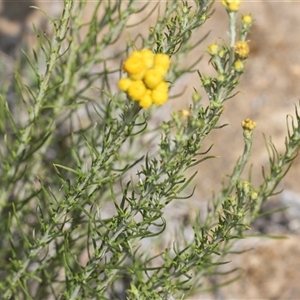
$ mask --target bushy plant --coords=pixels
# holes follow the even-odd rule
[[[203,145],[212,130],[222,130],[219,120],[227,100],[233,101],[239,79],[244,70],[249,52],[247,36],[253,21],[251,15],[239,16],[239,0],[221,0],[229,17],[229,41],[208,45],[207,52],[216,76],[208,76],[199,71],[199,85],[195,86],[189,109],[173,112],[164,116],[162,123],[154,124],[153,117],[169,98],[170,92],[180,77],[191,72],[194,67],[182,65],[181,60],[206,39],[195,40],[193,32],[203,26],[212,13],[213,2],[206,0],[182,1],[172,0],[151,6],[151,1],[96,1],[89,20],[83,20],[83,14],[87,8],[87,1],[64,0],[64,9],[60,18],[52,19],[49,15],[53,29],[51,33],[36,31],[37,45],[25,52],[16,67],[14,79],[1,86],[0,128],[1,132],[0,257],[0,299],[183,299],[205,287],[205,277],[214,274],[235,240],[243,238],[251,222],[258,217],[261,205],[273,195],[278,184],[290,167],[300,144],[300,118],[296,108],[296,118],[288,117],[288,131],[285,153],[278,153],[272,142],[268,143],[270,171],[265,171],[261,185],[253,188],[250,180],[243,179],[242,174],[250,155],[253,135],[256,123],[248,118],[241,120],[245,146],[241,156],[220,192],[215,194],[205,213],[199,211],[187,221],[193,232],[193,239],[185,235],[183,226],[179,224],[173,241],[159,248],[168,220],[164,214],[171,204],[183,198],[188,202],[193,193],[194,167],[201,168],[202,162],[213,157]],[[115,46],[128,29],[138,25],[145,19],[133,25],[128,19],[147,11],[158,14],[156,21],[144,35],[132,33],[125,44]],[[199,62],[201,53],[194,63]]]

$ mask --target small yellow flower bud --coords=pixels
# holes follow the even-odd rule
[[[218,76],[218,80],[220,83],[224,82],[225,78],[226,77],[222,74],[219,74]]]
[[[206,86],[211,84],[212,80],[210,77],[206,77],[204,76],[201,78],[203,86]]]
[[[245,25],[251,25],[253,21],[252,16],[249,14],[245,15],[243,15],[242,18],[242,23]]]
[[[218,53],[218,45],[216,44],[212,44],[208,46],[208,53],[211,55],[217,55]]]
[[[241,72],[244,70],[244,65],[242,61],[241,60],[237,60],[234,64],[234,69],[238,72],[240,73]]]
[[[238,41],[234,46],[234,50],[237,55],[241,58],[247,58],[248,54],[249,56],[249,52],[250,52],[248,43],[244,41]]]
[[[193,101],[199,101],[201,98],[200,93],[199,95],[198,91],[195,91],[192,96]]]
[[[226,52],[224,49],[221,49],[218,53],[219,57],[222,58],[225,56]]]
[[[187,118],[189,115],[190,117],[190,111],[186,109],[182,109],[184,110],[181,110],[182,117]]]
[[[249,182],[247,181],[242,181],[242,189],[244,190],[245,194],[248,194],[250,190],[250,186],[251,187]]]
[[[258,196],[258,193],[253,191],[250,196],[252,200],[256,200]]]

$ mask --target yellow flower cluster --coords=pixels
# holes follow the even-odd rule
[[[248,118],[246,118],[246,119],[242,121],[242,127],[244,131],[246,131],[250,132],[251,131],[256,127],[257,123]]]
[[[221,1],[222,3],[226,8],[229,12],[234,12],[238,11],[241,0],[223,0]]]
[[[249,54],[249,52],[250,52],[248,43],[244,41],[238,41],[234,46],[234,50],[237,55],[241,58],[247,58]]]
[[[144,49],[142,50],[133,52],[124,63],[123,70],[128,74],[128,78],[121,78],[118,83],[119,89],[127,93],[128,96],[133,100],[138,101],[140,106],[144,108],[148,108],[153,104],[162,105],[168,100],[168,84],[164,81],[164,77],[167,73],[170,65],[170,59],[168,55],[161,53],[155,54],[150,50]]]

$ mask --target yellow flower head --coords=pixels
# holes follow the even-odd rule
[[[124,63],[123,67],[124,71],[125,71],[130,74],[137,74],[142,72],[146,70],[146,68],[147,68],[145,63],[143,57],[139,51],[134,51],[130,56]]]
[[[166,82],[164,81],[162,81],[152,92],[152,100],[154,104],[161,105],[165,103],[168,99],[168,86]]]
[[[129,78],[121,78],[118,83],[118,85],[119,89],[125,92],[127,91],[132,82],[133,81]]]
[[[245,25],[251,25],[253,21],[252,16],[249,14],[245,15],[243,15],[242,18],[242,23]]]
[[[218,53],[218,45],[216,44],[212,44],[208,46],[208,53],[211,55],[217,55]]]
[[[158,85],[163,79],[163,76],[160,70],[156,68],[154,68],[146,71],[144,77],[144,82],[149,89],[155,89]]]
[[[154,61],[154,54],[151,50],[147,49],[144,49],[140,51],[140,52],[142,56],[142,58],[145,64],[148,69],[153,67]]]
[[[144,69],[144,70],[138,73],[130,74],[128,73],[129,78],[133,80],[142,80],[144,76],[147,69]]]
[[[249,132],[251,131],[256,127],[257,123],[248,118],[247,118],[243,121],[242,122],[242,127],[244,131]]]
[[[166,70],[168,70],[170,65],[170,59],[168,55],[167,54],[159,53],[155,55],[154,62],[154,67],[161,67]]]
[[[244,41],[238,41],[234,46],[234,50],[237,55],[241,58],[247,58],[249,54],[249,52],[250,52],[248,43]]]
[[[151,90],[149,95],[147,92],[141,99],[140,98],[139,105],[144,108],[149,108],[153,103],[151,95]]]
[[[135,100],[139,101],[144,95],[146,92],[146,87],[143,82],[142,80],[135,80],[137,81],[132,81],[132,82],[127,91],[128,96],[132,99]]]
[[[154,89],[157,90],[167,92],[168,92],[168,86],[167,82],[163,81]]]
[[[222,3],[226,8],[229,12],[234,12],[238,11],[240,4],[241,0],[223,0],[221,1]]]

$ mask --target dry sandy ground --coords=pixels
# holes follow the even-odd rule
[[[286,135],[285,116],[294,113],[294,105],[300,98],[300,40],[299,36],[300,20],[300,1],[263,1],[243,1],[241,8],[242,14],[251,12],[255,20],[250,37],[251,54],[246,67],[246,72],[242,77],[239,87],[240,93],[232,100],[227,103],[221,122],[231,124],[219,132],[214,132],[210,138],[215,145],[211,153],[221,158],[208,161],[199,167],[197,198],[193,201],[199,201],[208,199],[212,189],[218,190],[223,176],[232,170],[234,163],[241,153],[243,148],[242,132],[240,123],[245,117],[249,117],[257,121],[258,125],[255,135],[254,147],[252,156],[254,184],[259,185],[261,181],[261,166],[267,166],[268,159],[264,144],[263,133],[267,136],[272,136],[273,141],[280,151],[284,148],[284,139]],[[298,157],[288,175],[280,185],[280,189],[286,189],[285,193],[270,201],[269,207],[276,207],[286,205],[292,206],[290,211],[260,221],[253,225],[254,229],[273,234],[287,234],[289,239],[279,240],[251,239],[239,242],[236,246],[237,249],[254,248],[254,250],[233,258],[232,266],[238,266],[244,269],[244,277],[231,285],[220,289],[213,293],[199,295],[192,299],[300,299],[300,293],[300,237],[300,186],[299,182],[300,174],[300,161]],[[9,48],[14,49],[22,33],[23,22],[28,22],[25,18],[25,10],[20,10],[21,4],[29,5],[27,0],[17,5],[7,2],[2,2],[2,10],[0,22],[0,46],[3,52]],[[205,44],[226,39],[227,16],[220,4],[215,3],[216,11],[205,27],[204,31],[198,32],[199,36],[206,33],[209,28],[211,32]],[[196,74],[191,77],[183,77],[177,89],[187,86],[187,96],[191,93],[193,87],[201,87]],[[166,108],[171,111],[186,107],[188,96],[170,102]],[[41,5],[48,6],[49,14],[58,12],[59,7],[41,0]],[[200,70],[209,72],[206,56],[198,66]],[[204,44],[196,51],[201,54],[205,49]],[[35,19],[37,15],[30,15],[30,21]],[[4,57],[2,52],[0,59]]]

